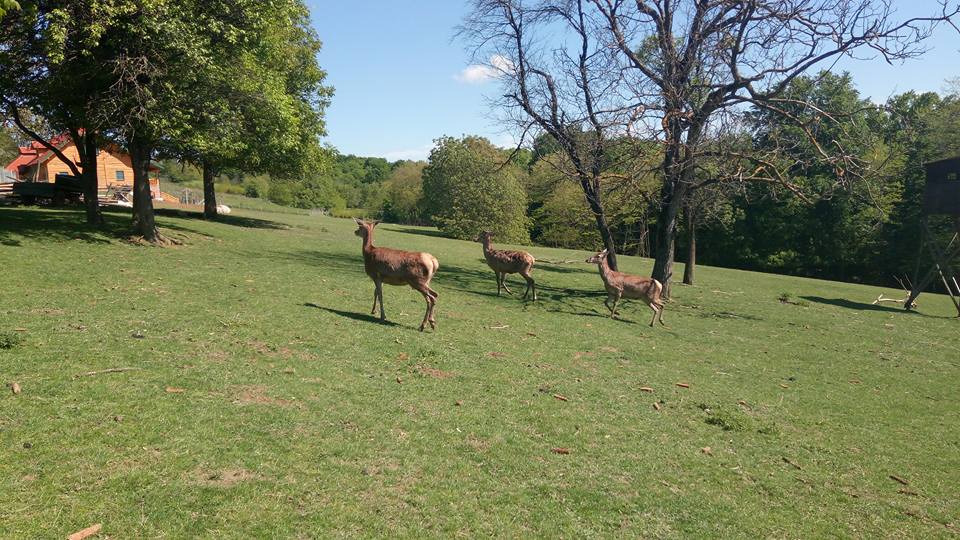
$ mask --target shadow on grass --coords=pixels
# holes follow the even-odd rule
[[[302,306],[318,309],[332,313],[339,316],[363,322],[373,323],[385,326],[394,327],[399,326],[398,324],[387,320],[382,320],[378,317],[362,313],[351,312],[339,310],[322,306],[312,303],[306,303]]]
[[[409,234],[425,236],[437,238],[450,238],[437,230],[422,229],[418,228],[393,225],[388,225],[384,226],[382,224],[379,228],[381,229],[405,234]]]
[[[105,216],[106,222],[103,226],[86,225],[84,212],[75,208],[19,207],[5,207],[0,207],[0,245],[19,247],[22,239],[35,240],[79,241],[94,244],[108,244],[129,235],[129,226],[116,219]]]
[[[841,298],[826,298],[815,296],[802,296],[803,299],[811,302],[835,306],[838,307],[863,311],[870,311],[907,314],[925,317],[944,318],[951,318],[949,317],[939,317],[920,313],[914,310],[906,310],[901,307],[896,307],[853,301]]]
[[[180,209],[170,208],[159,208],[154,210],[157,216],[182,218],[199,220],[245,228],[276,230],[286,230],[291,228],[288,225],[269,220],[231,215],[220,215],[214,220],[206,220],[203,216],[202,212]]]
[[[708,319],[740,320],[757,321],[763,321],[763,318],[751,315],[740,313],[735,313],[727,311],[698,311],[695,312],[697,317]]]

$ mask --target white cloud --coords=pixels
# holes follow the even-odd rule
[[[512,72],[514,68],[512,62],[507,58],[501,55],[492,55],[488,64],[473,64],[466,67],[459,73],[454,75],[454,79],[461,83],[472,84],[481,84],[491,80],[497,79]]]
[[[422,160],[426,160],[433,147],[433,143],[430,143],[417,148],[395,150],[384,153],[383,157],[389,161],[408,160],[412,160],[417,161]]]

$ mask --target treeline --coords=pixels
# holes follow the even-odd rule
[[[777,117],[758,110],[750,114],[750,140],[719,140],[714,144],[745,145],[759,153],[769,144],[789,149],[788,179],[775,186],[748,181],[709,185],[710,169],[698,170],[697,180],[708,184],[685,202],[678,237],[678,259],[712,265],[857,282],[896,284],[894,276],[910,275],[915,264],[921,224],[920,203],[925,182],[924,163],[960,154],[960,89],[955,87],[942,94],[909,92],[895,96],[879,107],[861,98],[848,75],[824,73],[796,80],[788,92],[805,104],[792,114],[814,118],[811,106],[842,113],[837,123],[821,124],[813,142]],[[565,173],[565,156],[550,136],[538,136],[531,148],[517,150],[497,148],[482,137],[439,138],[427,162],[381,163],[366,157],[340,156],[339,176],[328,175],[341,198],[371,215],[391,222],[435,225],[453,238],[472,239],[481,230],[493,230],[499,240],[567,248],[598,249],[603,245],[582,188]],[[659,171],[645,163],[646,150],[626,144],[610,144],[602,190],[608,223],[619,252],[650,257],[660,228]],[[838,183],[838,169],[811,159],[818,142],[842,145],[870,167]],[[933,220],[943,233],[953,227],[950,222]],[[815,199],[803,196],[809,192],[819,193]],[[802,186],[799,193],[786,186]]]

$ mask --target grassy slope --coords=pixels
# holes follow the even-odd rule
[[[381,225],[377,244],[430,251],[440,259],[438,332],[420,334],[423,298],[407,288],[388,287],[384,293],[390,325],[376,324],[367,315],[374,288],[361,269],[360,246],[349,220],[238,211],[227,225],[163,216],[161,224],[188,243],[182,248],[146,248],[74,227],[78,213],[0,207],[0,332],[21,328],[22,345],[0,353],[0,382],[18,381],[22,394],[0,393],[0,538],[57,537],[100,521],[112,537],[266,536],[463,534],[682,537],[952,536],[960,529],[960,408],[956,400],[960,369],[960,333],[947,298],[921,296],[921,315],[870,306],[877,288],[710,268],[701,268],[697,287],[679,287],[664,316],[669,327],[650,329],[648,308],[627,302],[622,322],[605,318],[597,270],[585,264],[540,264],[541,302],[496,297],[494,275],[482,265],[479,245],[436,238],[428,230]],[[585,253],[532,248],[540,260],[583,260]],[[133,366],[141,370],[76,378],[80,372]],[[646,273],[650,261],[624,258],[625,270]],[[807,307],[777,301],[783,291],[811,301]],[[109,221],[119,231],[128,218],[116,215]],[[904,488],[890,474],[910,481]]]

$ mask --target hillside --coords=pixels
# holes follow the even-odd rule
[[[606,317],[601,283],[585,252],[535,248],[540,301],[522,302],[522,280],[510,278],[516,297],[497,297],[493,273],[483,265],[479,244],[443,239],[430,229],[385,224],[378,227],[377,245],[429,251],[439,258],[437,332],[416,332],[425,307],[421,296],[408,288],[388,287],[383,292],[389,325],[369,317],[374,287],[363,272],[359,241],[350,220],[241,209],[217,224],[169,213],[158,218],[165,232],[185,242],[178,248],[150,248],[120,239],[129,217],[111,214],[106,234],[77,226],[83,216],[71,211],[0,207],[0,346],[0,382],[20,385],[0,396],[0,538],[60,537],[98,522],[109,537],[481,536],[768,537],[950,537],[960,533],[960,404],[960,326],[947,297],[921,295],[919,313],[869,305],[881,288],[703,267],[696,287],[678,286],[663,315],[668,327],[649,328],[650,309],[627,300],[621,322]],[[623,269],[647,275],[652,262],[624,256]]]

